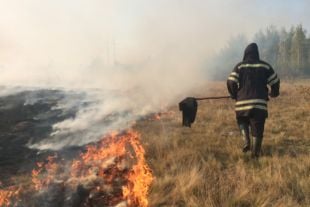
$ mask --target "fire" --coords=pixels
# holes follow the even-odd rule
[[[20,188],[10,187],[6,190],[0,190],[0,206],[7,206],[11,205],[11,199],[16,198],[14,197],[18,197],[19,194],[21,189]]]
[[[41,162],[37,163],[37,168],[32,170],[31,186],[23,186],[8,188],[4,190],[0,190],[0,206],[14,206],[13,202],[23,201],[23,197],[29,197],[29,192],[41,196],[55,185],[59,189],[64,189],[63,192],[72,192],[72,196],[67,197],[65,202],[78,203],[79,205],[90,206],[94,203],[98,206],[115,206],[119,204],[123,206],[131,207],[135,206],[144,207],[148,207],[148,202],[147,198],[150,186],[154,178],[151,170],[147,164],[145,158],[145,151],[140,142],[140,135],[136,132],[132,130],[119,134],[113,133],[103,138],[101,142],[96,145],[91,145],[87,146],[85,152],[81,153],[79,157],[68,164],[63,162],[59,161],[57,155],[48,157],[45,163]],[[73,196],[77,194],[80,196],[77,202]],[[85,192],[82,196],[77,192]]]
[[[33,169],[32,172],[32,182],[34,186],[33,186],[36,191],[41,190],[44,186],[48,186],[51,182],[52,183],[54,178],[56,177],[59,166],[56,162],[55,164],[55,160],[57,157],[57,155],[53,156],[48,156],[47,161],[47,163],[45,164],[41,162],[36,163],[38,169]],[[45,170],[47,172],[45,178],[41,180],[40,178],[40,174]]]
[[[175,117],[175,112],[173,111],[164,111],[157,113],[153,114],[153,116],[148,120],[151,120],[158,121],[163,119],[161,118],[170,119]]]
[[[144,163],[146,163],[145,158],[145,153],[144,149],[140,143],[138,136],[134,136],[130,141],[131,145],[135,151],[137,160],[137,164],[133,166],[132,170],[128,175],[128,181],[129,181],[127,186],[123,188],[123,193],[124,195],[127,199],[129,206],[133,204],[134,205],[138,204],[139,206],[143,207],[147,207],[148,205],[147,195],[148,193],[148,189],[153,180],[153,177],[150,168]]]
[[[154,120],[160,120],[161,118],[160,114],[155,114],[154,116]]]

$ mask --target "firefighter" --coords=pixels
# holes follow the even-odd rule
[[[235,107],[236,117],[238,125],[244,141],[243,152],[252,151],[252,155],[254,158],[258,158],[260,154],[263,137],[265,121],[268,116],[267,103],[269,97],[275,97],[279,96],[280,80],[276,73],[273,69],[270,64],[261,60],[260,61],[258,47],[256,43],[251,43],[245,48],[243,61],[237,64],[228,77],[227,84],[228,91],[232,99],[236,100]],[[253,145],[250,136],[250,131],[253,138]]]

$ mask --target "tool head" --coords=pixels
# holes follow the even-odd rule
[[[196,115],[198,106],[198,104],[195,98],[191,97],[187,97],[179,103],[179,110],[182,111],[182,125],[184,126],[191,127],[191,125],[195,120]]]

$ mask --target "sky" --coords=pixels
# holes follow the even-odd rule
[[[65,83],[80,82],[85,83],[84,79],[87,74],[100,74],[100,71],[106,71],[109,77],[116,74],[111,72],[111,66],[116,64],[123,65],[133,68],[142,68],[142,65],[150,65],[152,61],[160,64],[155,66],[170,68],[175,66],[168,61],[174,61],[188,59],[184,64],[188,66],[192,64],[196,68],[207,57],[220,49],[233,36],[244,34],[250,38],[257,31],[270,25],[287,28],[292,25],[303,24],[306,29],[310,29],[310,13],[305,10],[310,7],[310,2],[305,0],[227,0],[223,1],[215,0],[77,0],[0,0],[0,74],[0,85],[12,83],[24,85],[40,84],[61,85]],[[86,77],[90,80],[95,77]]]

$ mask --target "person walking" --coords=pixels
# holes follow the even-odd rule
[[[244,140],[243,152],[252,151],[252,156],[257,159],[260,155],[263,138],[265,121],[268,116],[267,103],[269,97],[275,97],[279,96],[280,80],[278,76],[270,64],[261,60],[260,60],[258,47],[256,43],[251,43],[245,48],[244,55],[242,62],[238,63],[230,74],[227,80],[227,89],[232,99],[236,100],[235,107],[236,117],[238,125]],[[253,147],[250,136],[250,131],[253,138]]]

